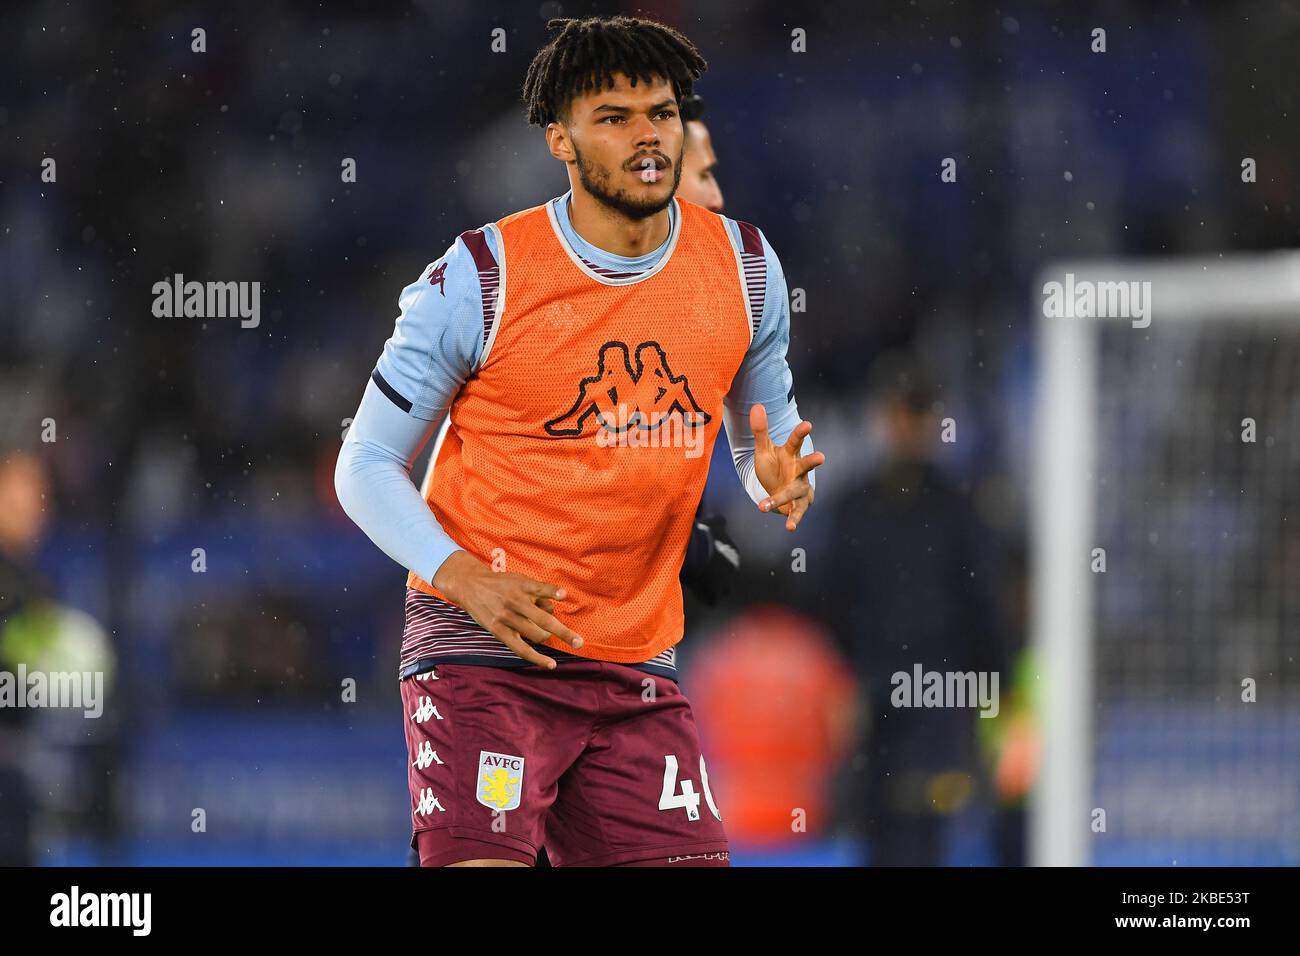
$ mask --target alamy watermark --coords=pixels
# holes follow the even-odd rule
[[[256,328],[260,323],[260,282],[215,282],[185,281],[183,275],[178,273],[173,278],[157,281],[152,288],[154,298],[152,313],[157,318],[178,318],[182,317],[211,318],[240,317],[242,328]]]
[[[705,416],[696,413],[664,412],[656,409],[647,415],[638,408],[634,412],[628,404],[620,402],[617,407],[617,416],[612,422],[598,416],[598,427],[595,434],[596,445],[603,448],[610,447],[683,448],[687,459],[702,457],[706,431],[702,420]]]
[[[1151,322],[1152,293],[1150,281],[1130,281],[1096,282],[1089,280],[1076,280],[1073,273],[1066,273],[1064,283],[1053,281],[1045,283],[1042,290],[1044,315],[1049,318],[1129,318],[1133,328],[1147,328]]]
[[[86,718],[95,719],[103,714],[103,672],[49,672],[37,670],[28,671],[25,664],[19,663],[16,673],[0,670],[0,708],[63,708],[82,709]]]
[[[73,885],[68,892],[55,893],[50,899],[51,910],[49,920],[51,926],[62,928],[91,927],[118,927],[131,929],[134,936],[148,936],[151,931],[152,894],[148,892],[99,893],[82,891],[78,885]]]
[[[898,671],[891,676],[891,704],[897,708],[979,708],[981,718],[994,718],[999,712],[999,674],[995,671],[976,671],[954,672],[924,671],[921,663],[913,665],[912,672]]]

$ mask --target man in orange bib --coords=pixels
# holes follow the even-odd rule
[[[674,647],[683,637],[681,566],[719,431],[726,426],[741,483],[762,512],[778,512],[792,533],[814,501],[813,469],[824,462],[796,409],[788,364],[789,308],[780,264],[760,230],[674,196],[681,173],[683,130],[678,106],[707,65],[684,35],[646,19],[618,17],[550,21],[555,36],[531,63],[523,90],[530,122],[545,128],[550,153],[569,168],[570,193],[467,232],[401,293],[401,315],[368,384],[339,457],[335,487],[347,515],[409,572],[400,675],[406,719],[413,839],[424,865],[531,865],[544,842],[553,865],[726,865],[729,851],[688,702],[677,682]],[[432,468],[418,492],[408,469],[426,440],[436,434]]]

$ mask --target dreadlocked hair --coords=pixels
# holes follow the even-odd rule
[[[584,93],[613,87],[613,73],[623,72],[633,84],[663,78],[671,84],[679,100],[692,94],[693,84],[707,68],[707,63],[689,39],[670,27],[648,19],[621,15],[612,17],[556,18],[547,22],[547,31],[559,31],[535,56],[528,69],[521,94],[530,124],[542,127],[559,120],[568,121],[571,100]]]

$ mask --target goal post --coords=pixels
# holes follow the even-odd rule
[[[1300,252],[1162,259],[1057,262],[1041,271],[1031,291],[1039,347],[1030,497],[1031,637],[1037,671],[1042,761],[1030,805],[1030,862],[1036,865],[1281,863],[1300,859],[1300,738],[1300,715],[1300,618],[1284,620],[1292,609],[1300,616]],[[1245,701],[1247,681],[1267,686],[1267,697]]]

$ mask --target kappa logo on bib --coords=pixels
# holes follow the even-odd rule
[[[589,425],[599,426],[609,433],[621,434],[633,429],[639,432],[651,432],[660,428],[670,416],[676,415],[693,426],[707,424],[712,418],[694,399],[686,375],[674,375],[668,366],[666,352],[658,342],[647,341],[635,346],[635,368],[632,361],[632,350],[626,342],[611,340],[600,346],[595,373],[578,382],[578,397],[568,411],[543,425],[549,437],[574,437],[586,434]]]
[[[520,804],[524,766],[524,757],[491,752],[481,751],[478,769],[477,802],[498,811],[505,811],[518,808]]]

